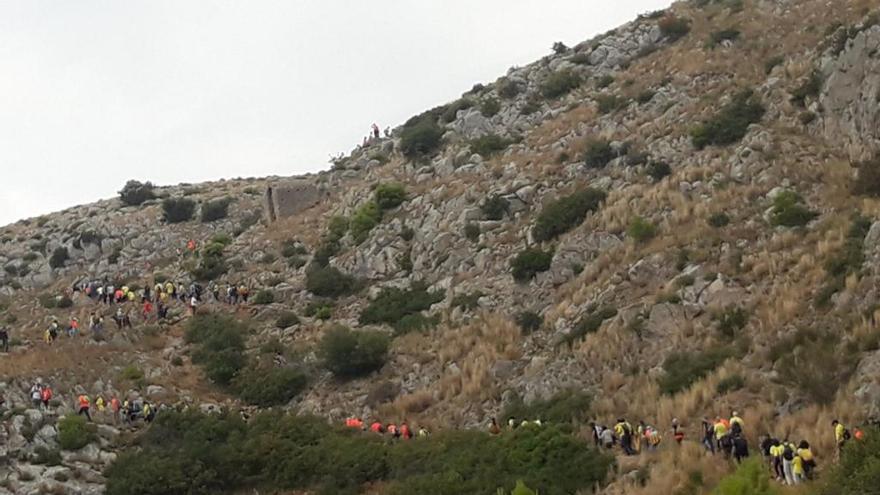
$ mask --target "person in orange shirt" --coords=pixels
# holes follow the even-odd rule
[[[112,413],[114,425],[118,423],[120,408],[121,410],[121,405],[119,399],[115,396],[113,396],[110,401],[110,405]]]
[[[88,396],[84,394],[80,394],[78,398],[78,415],[85,415],[88,421],[91,422],[92,420],[90,413],[90,400]]]

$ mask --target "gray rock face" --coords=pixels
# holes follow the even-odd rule
[[[825,78],[825,85],[819,100],[826,113],[823,120],[825,136],[832,142],[838,142],[846,151],[852,160],[864,160],[872,157],[880,148],[880,102],[877,97],[880,92],[880,59],[874,56],[880,48],[880,26],[875,26],[861,32],[848,42],[845,49],[835,58],[831,53],[823,61],[821,70]]]
[[[266,219],[270,223],[282,218],[290,217],[317,204],[321,198],[321,192],[313,183],[303,180],[296,180],[271,185],[266,189],[264,200],[264,211]]]

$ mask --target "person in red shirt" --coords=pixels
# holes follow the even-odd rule
[[[144,321],[149,321],[150,317],[151,312],[152,313],[153,309],[153,305],[150,300],[146,300],[143,305],[143,309],[142,314]]]
[[[380,434],[384,432],[384,429],[381,423],[377,421],[376,421],[371,424],[370,429],[373,432],[378,433]]]
[[[111,412],[112,410],[114,424],[118,423],[119,414],[120,410],[120,400],[115,396],[110,400]]]
[[[41,400],[43,405],[47,410],[49,407],[49,403],[53,396],[51,388],[46,384],[41,391]]]
[[[404,440],[408,440],[412,438],[414,436],[413,435],[407,423],[403,422],[401,425],[400,430],[400,435]]]

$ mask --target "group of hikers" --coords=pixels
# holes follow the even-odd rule
[[[120,420],[129,425],[134,424],[137,420],[142,420],[146,423],[150,423],[155,419],[157,412],[165,408],[165,405],[155,405],[141,398],[130,400],[126,398],[122,401],[114,394],[108,400],[101,395],[97,395],[93,403],[88,394],[82,393],[77,396],[75,407],[77,415],[84,416],[89,422],[93,422],[92,411],[96,412],[102,417],[111,416],[113,424],[118,424]],[[37,381],[30,389],[30,396],[34,408],[50,410],[51,406],[51,401],[54,395],[50,385]]]
[[[369,425],[359,418],[351,417],[346,419],[344,423],[346,427],[382,435],[387,435],[393,439],[398,439],[409,440],[417,436],[421,438],[427,437],[429,433],[425,427],[420,427],[415,434],[406,422],[402,422],[399,426],[394,422],[383,425],[380,421],[375,420]]]

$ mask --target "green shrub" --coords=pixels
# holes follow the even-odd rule
[[[472,151],[484,157],[490,157],[495,154],[502,151],[508,147],[513,141],[494,134],[489,134],[484,136],[471,140],[469,144]]]
[[[480,226],[474,223],[470,222],[465,225],[464,230],[464,235],[469,241],[474,242],[478,241],[481,234]]]
[[[655,162],[653,161],[647,166],[646,171],[647,175],[651,177],[655,182],[658,182],[667,176],[671,175],[671,167],[667,163],[663,162]]]
[[[154,189],[154,185],[149,182],[144,183],[134,180],[128,180],[120,192],[119,193],[122,203],[129,206],[137,206],[142,204],[147,201],[155,198]]]
[[[525,404],[520,397],[516,396],[506,405],[501,414],[501,418],[506,419],[512,417],[518,420],[525,420],[530,421],[539,420],[557,425],[586,422],[590,417],[590,408],[592,397],[584,392],[571,389],[558,392],[546,400],[536,400],[529,404]]]
[[[357,291],[358,287],[357,280],[350,275],[345,274],[336,268],[328,266],[324,267],[314,265],[306,271],[306,289],[317,296],[335,298],[349,295]]]
[[[718,324],[718,330],[724,337],[731,338],[735,337],[736,333],[748,323],[749,316],[747,311],[740,307],[733,306],[725,309],[712,315],[712,319]]]
[[[582,340],[586,335],[597,332],[602,324],[607,320],[617,315],[617,309],[613,307],[603,307],[597,310],[591,311],[583,317],[582,317],[565,338],[563,342],[570,345],[575,342]]]
[[[524,311],[517,314],[515,318],[516,323],[524,334],[529,334],[540,329],[543,325],[543,317],[539,314],[533,311]]]
[[[286,404],[306,388],[307,378],[304,373],[296,369],[287,367],[281,368],[273,366],[260,366],[243,370],[234,380],[233,386],[238,397],[249,404],[262,407],[267,407]]]
[[[613,149],[610,142],[606,140],[600,139],[590,141],[587,145],[583,158],[585,164],[588,168],[597,169],[603,168],[611,161],[618,156]]]
[[[541,94],[548,99],[554,99],[564,95],[581,85],[582,79],[577,73],[567,70],[563,70],[554,72],[545,78],[540,87]]]
[[[528,248],[515,256],[511,263],[513,277],[518,282],[525,282],[531,280],[539,273],[549,270],[553,257],[553,251],[544,251],[538,248]]]
[[[770,222],[772,226],[795,227],[802,227],[818,216],[818,213],[813,212],[803,205],[801,197],[793,191],[783,191],[776,196],[773,201],[773,205],[770,212]]]
[[[739,390],[745,387],[745,380],[740,374],[734,374],[719,381],[717,388],[718,395],[724,395],[730,392]]]
[[[853,192],[858,195],[876,197],[880,197],[880,155],[868,160],[854,164],[857,170],[856,177],[852,185]]]
[[[485,219],[495,221],[501,220],[504,216],[508,214],[510,205],[508,200],[499,195],[494,195],[489,197],[482,203],[480,207]]]
[[[475,309],[479,306],[479,299],[485,295],[480,291],[474,291],[476,292],[459,294],[454,297],[452,301],[452,307],[459,308],[465,311],[471,311]]]
[[[73,302],[71,298],[67,295],[63,295],[57,299],[56,305],[55,307],[59,309],[65,309],[69,308],[73,306]]]
[[[386,335],[380,332],[372,331],[363,331],[353,332],[346,327],[338,326],[327,331],[323,336],[319,346],[319,353],[325,368],[332,372],[335,376],[342,378],[353,378],[367,375],[382,368],[386,360],[390,341]]]
[[[354,242],[359,244],[366,240],[371,230],[381,222],[382,216],[382,211],[379,206],[375,201],[368,201],[355,212],[350,221],[349,226]]]
[[[131,364],[122,369],[120,374],[120,378],[124,380],[135,381],[139,381],[144,379],[144,372],[137,365]]]
[[[201,365],[209,379],[218,384],[224,386],[229,385],[245,364],[246,359],[244,355],[244,337],[248,329],[240,322],[227,315],[210,313],[206,314],[198,313],[188,321],[184,337],[186,342],[195,345],[196,349],[192,356],[193,363]]]
[[[197,204],[192,200],[188,198],[167,198],[162,201],[163,215],[165,222],[170,224],[186,222],[192,219]]]
[[[275,302],[275,297],[274,293],[270,290],[266,289],[262,289],[253,297],[252,302],[258,305],[264,305],[271,304]]]
[[[228,267],[223,255],[225,244],[217,242],[211,242],[201,250],[199,264],[194,268],[190,272],[195,279],[202,282],[216,279],[228,271]]]
[[[426,316],[421,313],[415,313],[403,316],[394,326],[396,336],[403,335],[414,332],[421,332],[434,327],[441,321],[438,315]]]
[[[69,259],[69,253],[66,247],[61,246],[56,248],[53,252],[49,260],[49,264],[51,268],[55,269],[62,268],[66,263]]]
[[[62,464],[63,459],[59,449],[50,449],[44,446],[39,446],[34,449],[35,460],[34,458],[34,464],[52,466],[57,466]]]
[[[481,113],[486,117],[490,118],[496,115],[501,109],[500,103],[497,99],[493,98],[487,98],[481,103],[480,108]]]
[[[707,223],[711,226],[715,228],[721,228],[727,226],[730,222],[730,218],[726,213],[722,212],[718,212],[713,214],[708,218]]]
[[[600,77],[596,80],[596,89],[602,89],[606,88],[612,84],[616,80],[611,74],[607,74]]]
[[[792,96],[791,101],[800,106],[805,106],[807,98],[814,98],[818,97],[822,89],[824,82],[823,76],[818,70],[814,70],[807,79],[799,87],[792,91]]]
[[[227,218],[228,214],[228,208],[232,201],[231,198],[224,198],[202,203],[200,215],[202,223],[208,223]]]
[[[654,90],[647,89],[638,94],[636,101],[640,104],[645,104],[649,102],[653,99],[656,94]]]
[[[286,258],[290,258],[296,256],[308,254],[306,248],[301,244],[296,241],[292,240],[287,240],[282,243],[281,255]]]
[[[840,337],[832,332],[817,332],[799,334],[787,348],[778,347],[775,351],[781,355],[774,365],[780,380],[788,390],[815,404],[826,405],[833,403],[837,394],[840,383],[847,383],[859,364],[859,359],[853,356],[859,352],[841,345]]]
[[[404,126],[401,132],[401,141],[400,148],[405,157],[411,159],[418,159],[429,156],[435,152],[441,145],[444,132],[444,129],[438,124],[434,115],[425,115],[416,121]]]
[[[597,108],[600,114],[609,114],[626,107],[630,101],[628,98],[612,95],[600,94],[595,97],[597,104]]]
[[[782,56],[774,56],[769,59],[765,61],[764,66],[765,74],[769,75],[773,70],[776,67],[784,63],[786,58]]]
[[[358,321],[362,324],[387,324],[399,331],[400,322],[407,316],[417,314],[429,309],[433,305],[445,299],[443,293],[439,291],[430,291],[423,283],[415,283],[407,290],[396,288],[383,288],[380,292],[361,313]],[[411,319],[408,323],[412,323]]]
[[[95,426],[87,423],[85,416],[75,415],[68,415],[61,418],[58,423],[58,441],[62,450],[79,450],[97,439]]]
[[[474,106],[473,100],[466,98],[462,98],[446,106],[441,114],[441,118],[442,122],[447,123],[453,122],[457,117],[458,111],[466,110]]]
[[[607,196],[603,191],[592,188],[586,188],[547,204],[536,218],[532,233],[535,239],[539,242],[551,240],[567,232],[581,224],[589,213],[597,210]]]
[[[765,113],[765,109],[763,105],[753,94],[752,90],[744,90],[739,93],[712,118],[704,123],[696,127],[690,132],[694,146],[698,149],[702,149],[710,145],[724,146],[738,142],[746,135],[749,125],[760,121]]]
[[[701,379],[721,365],[725,360],[734,355],[731,349],[724,347],[714,347],[702,351],[692,352],[676,352],[669,355],[663,363],[664,375],[660,378],[659,383],[661,392],[669,396],[689,388],[692,384]]]
[[[876,491],[876,487],[880,485],[880,430],[873,428],[864,428],[865,438],[860,441],[850,441],[845,444],[839,460],[836,464],[831,465],[827,473],[823,472],[821,487],[816,492],[821,494],[850,495],[868,494]]]
[[[533,114],[538,111],[541,107],[541,103],[536,95],[532,94],[526,99],[523,105],[520,110],[520,114],[528,116]]]
[[[627,229],[627,236],[633,239],[638,244],[644,243],[654,238],[657,232],[657,227],[649,221],[641,217],[637,216],[631,219]]]
[[[671,13],[669,13],[658,21],[658,26],[662,35],[668,39],[671,42],[677,41],[687,35],[691,29],[691,24],[689,19],[678,17]]]
[[[777,495],[781,494],[781,490],[771,481],[769,472],[759,458],[753,457],[739,465],[736,471],[722,479],[712,493],[714,495]]]
[[[308,304],[304,310],[304,315],[308,317],[313,317],[320,320],[327,320],[331,318],[334,306],[332,302],[327,302],[313,301]]]
[[[375,190],[375,202],[380,210],[387,210],[395,208],[402,204],[407,198],[406,191],[404,185],[397,183],[384,183],[378,185]]]
[[[498,83],[497,88],[498,93],[502,98],[507,99],[511,99],[515,97],[520,93],[522,89],[520,85],[514,81],[506,78],[502,78]]]
[[[278,316],[275,323],[276,328],[283,329],[291,327],[299,324],[300,322],[299,318],[294,312],[290,311],[285,311]]]
[[[710,34],[709,45],[714,47],[726,41],[734,41],[738,39],[741,34],[740,30],[732,29],[726,29],[722,30],[716,31]]]

